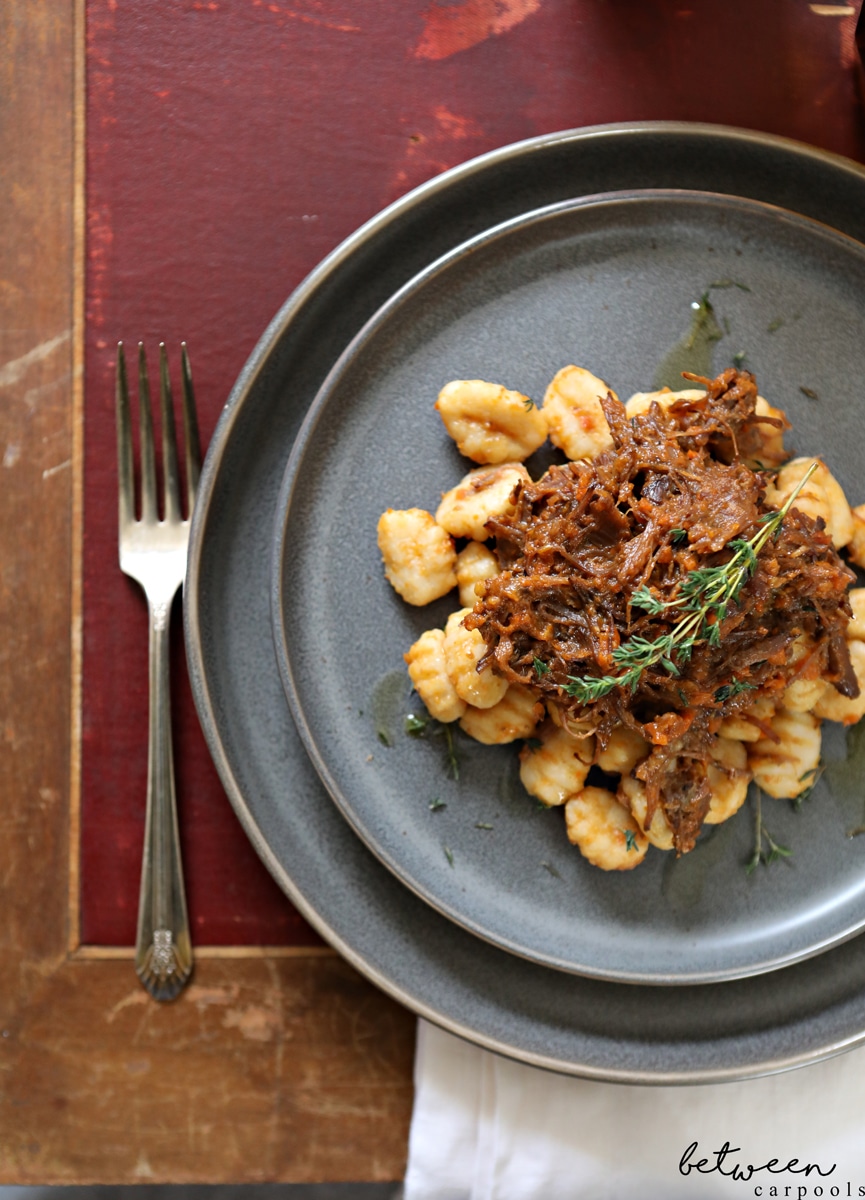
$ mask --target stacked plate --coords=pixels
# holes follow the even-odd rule
[[[664,1083],[742,1078],[814,1061],[865,1040],[865,898],[865,839],[847,836],[865,822],[865,737],[826,725],[823,775],[801,811],[776,801],[766,822],[793,856],[748,874],[755,833],[747,808],[680,860],[653,851],[637,872],[607,874],[592,869],[566,841],[559,811],[544,812],[521,790],[514,747],[482,747],[456,735],[457,773],[444,737],[414,738],[404,727],[412,706],[402,655],[423,629],[442,624],[456,598],[412,610],[385,583],[374,534],[385,508],[430,508],[467,471],[431,406],[450,378],[490,378],[539,399],[557,369],[574,362],[602,377],[622,396],[650,389],[666,354],[690,336],[694,306],[709,293],[720,337],[705,348],[718,370],[743,353],[765,396],[789,414],[797,452],[823,455],[855,504],[865,499],[860,465],[865,369],[865,169],[783,140],[729,129],[660,123],[589,129],[543,137],[492,153],[440,176],[382,213],[336,250],[285,303],[241,374],[211,445],[194,524],[185,600],[188,648],[198,709],[218,770],[247,833],[284,890],[318,930],[370,979],[420,1014],[481,1045],[536,1065],[605,1080]]]

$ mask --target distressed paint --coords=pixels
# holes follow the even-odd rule
[[[67,329],[53,337],[35,346],[20,356],[0,366],[0,388],[7,388],[19,382],[33,366],[40,363],[58,350],[67,349],[72,331]]]
[[[434,60],[443,59],[479,44],[488,38],[508,32],[540,10],[542,0],[461,0],[460,3],[434,4],[422,14],[424,25],[423,34],[414,52],[417,58]]]

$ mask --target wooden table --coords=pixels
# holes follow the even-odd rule
[[[2,213],[0,221],[0,411],[3,415],[2,751],[0,773],[5,819],[0,851],[2,953],[0,964],[0,1182],[85,1183],[395,1180],[403,1175],[412,1097],[413,1016],[375,990],[327,948],[252,945],[199,948],[194,983],[171,1007],[152,1004],[135,980],[129,945],[83,944],[80,929],[80,834],[83,402],[87,231],[85,220],[85,0],[9,0],[0,8]],[[400,138],[400,171],[385,163],[393,195],[362,195],[359,217],[447,166],[494,146],[550,129],[610,120],[665,118],[719,121],[785,134],[865,160],[865,133],[854,81],[853,7],[778,0],[606,3],[601,0],[410,0],[414,59],[441,72],[426,127],[420,117],[427,98],[417,95],[414,109],[382,112],[386,135]],[[281,20],[348,29],[350,19],[379,25],[384,68],[402,64],[406,46],[386,47],[398,26],[397,7],[377,14],[343,0],[300,0],[268,6]],[[716,88],[692,67],[707,47],[728,47]],[[176,11],[219,11],[220,4],[185,0]],[[566,52],[555,38],[556,22],[566,26],[573,45]],[[106,13],[133,0],[104,0]],[[350,231],[333,227],[331,245]],[[250,12],[269,8],[248,0]]]

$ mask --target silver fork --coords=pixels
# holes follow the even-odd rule
[[[144,987],[157,1001],[173,1000],[190,978],[193,963],[179,840],[172,746],[169,685],[169,625],[173,599],[185,576],[190,521],[200,475],[200,447],[189,363],[185,342],[181,348],[182,380],[182,419],[184,428],[187,517],[181,511],[177,445],[167,356],[164,344],[160,344],[160,398],[163,470],[163,517],[158,512],[155,454],[149,383],[144,345],[138,347],[141,502],[140,517],[136,517],[133,449],[128,386],[123,342],[118,344],[116,390],[119,498],[119,555],[121,569],[143,587],[149,608],[149,737],[146,816],[135,957],[136,971]]]

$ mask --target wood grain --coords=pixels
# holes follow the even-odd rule
[[[30,962],[19,995],[27,1003],[3,1022],[4,1073],[0,1178],[13,1182],[96,1183],[393,1180],[402,1177],[407,1139],[413,1023],[337,958],[309,960],[200,960],[195,980],[175,1005],[159,1006],[150,1001],[124,963]]]
[[[136,983],[129,960],[78,952],[76,930],[69,925],[70,780],[74,778],[74,665],[78,506],[73,465],[81,444],[74,422],[81,339],[75,267],[82,259],[76,228],[81,179],[74,151],[83,21],[69,0],[11,0],[0,7],[0,89],[5,109],[0,129],[2,220],[0,224],[0,401],[2,482],[0,784],[4,813],[0,858],[0,1182],[26,1184],[175,1182],[395,1180],[402,1177],[410,1112],[414,1019],[332,955],[204,956],[183,999],[168,1007],[153,1004]]]
[[[0,795],[4,809],[0,861],[0,1182],[21,1184],[395,1180],[403,1174],[410,1114],[414,1019],[332,955],[215,951],[199,958],[193,986],[170,1008],[152,1005],[134,979],[127,951],[81,947],[68,898],[78,896],[70,799],[78,781],[79,711],[83,313],[83,0],[8,0],[0,6],[0,163],[0,464],[2,523],[0,554]],[[201,85],[225,89],[196,40],[202,23],[224,49],[223,68],[248,62],[222,23],[232,11],[244,36],[274,49],[263,92],[294,101],[262,110],[238,72],[234,98],[278,117],[287,152],[275,163],[264,157],[254,197],[274,206],[291,196],[293,223],[256,220],[258,254],[236,253],[234,261],[251,288],[227,286],[220,311],[206,274],[195,296],[205,343],[222,346],[237,295],[259,295],[245,337],[253,340],[287,292],[337,241],[387,202],[448,166],[520,137],[593,122],[658,118],[727,122],[791,136],[865,160],[865,124],[855,100],[854,16],[818,16],[807,3],[779,7],[776,0],[682,6],[667,0],[625,6],[586,0],[515,0],[507,5],[461,0],[376,7],[321,0],[312,5],[116,3],[91,3],[95,88],[112,89],[111,63],[99,60],[117,22],[125,25],[145,76],[154,64],[139,35],[149,31],[177,78],[179,104]],[[110,290],[116,276],[103,276],[87,324],[105,343],[94,347],[94,379],[110,380],[110,343],[126,316],[136,336],[188,336],[189,296],[172,291],[174,325],[165,332],[166,293],[153,286],[149,323],[128,308],[135,288]],[[236,109],[212,103],[200,142],[237,153]],[[705,47],[730,46],[718,87],[683,66],[703,61]],[[99,254],[117,253],[122,276],[133,259],[118,250],[117,223],[98,223],[91,244]],[[156,116],[170,96],[161,82],[156,90],[128,88],[124,98],[133,117],[145,102]],[[140,231],[134,221],[126,245],[151,245],[149,219],[166,225],[164,210],[145,204]],[[239,360],[210,366],[214,389],[242,363],[247,348],[239,342],[229,349]],[[321,150],[315,174],[303,152],[307,138]],[[120,189],[113,215],[130,218],[129,195]],[[189,124],[164,120],[160,128],[182,139]],[[179,29],[186,30],[188,57],[174,55]],[[248,124],[267,143],[273,125]],[[303,233],[273,242],[271,230]],[[220,159],[211,179],[231,176]],[[226,223],[235,200],[226,182]],[[506,94],[488,84],[506,78]],[[109,513],[105,545],[115,537]],[[107,773],[98,752],[94,774]],[[114,146],[104,127],[100,145]]]

